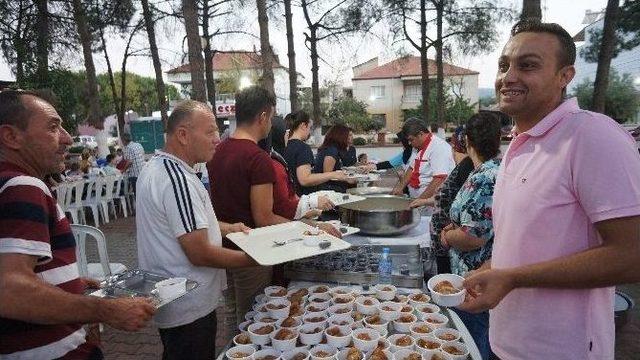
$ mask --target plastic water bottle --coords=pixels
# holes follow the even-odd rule
[[[379,272],[378,281],[379,284],[392,284],[392,262],[391,258],[389,254],[391,250],[386,246],[382,251],[381,257],[379,261],[378,268]]]

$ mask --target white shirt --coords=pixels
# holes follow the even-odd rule
[[[144,149],[141,144],[131,141],[126,147],[125,145],[123,152],[124,158],[131,162],[131,166],[127,169],[127,173],[129,177],[138,177],[141,171],[145,164],[144,155],[145,154]]]
[[[421,156],[422,151],[414,151],[408,162],[409,172],[415,166],[416,160],[420,160],[419,177],[419,188],[408,187],[411,198],[416,198],[420,196],[433,179],[434,175],[450,174],[455,166],[455,162],[453,158],[452,148],[446,141],[432,134],[431,140],[427,148]]]
[[[207,229],[208,237],[211,245],[222,246],[222,237],[217,219],[207,191],[193,169],[182,160],[170,154],[158,150],[155,155],[142,170],[137,180],[136,217],[138,257],[140,268],[169,277],[183,277],[198,282],[199,286],[184,297],[161,308],[154,317],[154,324],[160,328],[169,328],[188,324],[208,314],[215,309],[226,285],[226,275],[224,269],[196,266],[189,261],[178,240],[180,236],[199,229]]]

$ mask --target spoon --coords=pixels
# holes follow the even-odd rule
[[[281,246],[294,242],[304,240],[301,238],[293,238],[295,239],[283,240],[273,240],[274,246]]]

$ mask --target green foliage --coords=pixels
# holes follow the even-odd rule
[[[454,97],[445,89],[444,95],[445,105],[445,115],[444,122],[451,123],[460,124],[464,122],[476,112],[475,104],[470,104],[469,101],[461,97]],[[429,96],[429,119],[436,119],[437,103],[436,98],[437,96],[435,91],[430,91]],[[422,101],[417,108],[403,110],[403,120],[411,117],[422,118]]]
[[[607,87],[605,107],[605,114],[611,117],[619,123],[623,123],[633,119],[640,110],[640,91],[635,89],[632,78],[630,74],[624,74],[620,76],[612,69],[609,75],[609,82]],[[574,88],[574,94],[577,98],[581,108],[587,109],[591,108],[591,104],[594,84],[590,79],[586,79]]]
[[[481,98],[479,99],[479,103],[482,108],[486,108],[496,104],[496,98],[492,96],[493,97],[487,97]]]
[[[126,72],[126,79],[125,90],[127,98],[126,110],[132,110],[143,116],[149,116],[153,110],[159,110],[159,103],[155,86],[155,79],[151,77],[145,77],[132,73]],[[108,74],[104,73],[97,76],[98,83],[100,88],[99,95],[101,106],[106,115],[115,113],[113,98],[109,82]],[[175,99],[179,98],[178,91],[174,86],[165,83],[166,92],[169,99]],[[120,96],[120,88],[122,73],[117,71],[114,75],[118,96]]]
[[[624,5],[620,7],[618,21],[616,25],[615,40],[615,45],[612,56],[614,59],[621,51],[630,50],[640,45],[640,1],[626,1]],[[594,63],[597,62],[602,40],[602,29],[591,29],[588,34],[589,36],[589,45],[583,47],[580,51],[580,55],[588,62]]]
[[[77,146],[73,146],[68,149],[68,152],[71,154],[80,154],[84,151],[85,147],[81,145]]]
[[[350,127],[354,129],[354,131],[359,132],[371,130],[374,125],[372,120],[366,110],[368,106],[364,102],[348,97],[341,97],[336,101],[334,101],[325,116],[331,124],[342,124]]]
[[[353,140],[353,145],[356,146],[362,146],[367,144],[367,140],[365,138],[359,137],[355,137]]]

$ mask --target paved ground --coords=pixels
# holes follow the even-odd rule
[[[128,333],[115,330],[105,326],[102,336],[103,348],[107,359],[161,359],[162,348],[157,331],[149,326],[139,333]],[[121,218],[111,222],[101,227],[107,238],[109,255],[112,262],[120,262],[131,268],[135,268],[137,264],[136,256],[135,223],[133,216],[125,219]],[[638,306],[633,311],[629,324],[617,332],[616,347],[616,359],[623,360],[635,360],[640,359],[640,284],[635,284],[619,288],[632,297]],[[218,310],[218,333],[215,341],[219,350],[232,338],[236,331],[232,300],[228,300]],[[89,257],[97,260],[96,253],[89,250]]]

